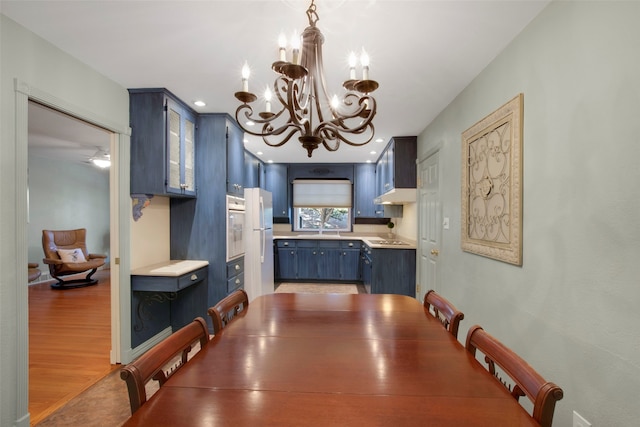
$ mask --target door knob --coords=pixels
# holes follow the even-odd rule
[[[430,252],[431,255],[438,256],[439,254],[439,250],[435,249],[432,249]]]

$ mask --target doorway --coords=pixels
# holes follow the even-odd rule
[[[30,263],[37,263],[41,273],[40,280],[29,284],[29,409],[32,425],[42,420],[114,369],[110,362],[111,337],[110,294],[110,169],[96,167],[91,159],[106,159],[113,136],[111,132],[30,100],[28,106],[28,192],[27,255]],[[46,265],[42,263],[43,253],[41,240],[43,229],[70,229],[87,228],[87,249],[92,253],[107,254],[106,263],[97,273],[98,285],[86,288],[54,290],[49,286],[53,282]],[[75,348],[73,353],[84,357],[68,357],[60,347]]]

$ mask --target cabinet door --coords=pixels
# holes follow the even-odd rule
[[[316,279],[319,277],[318,268],[319,257],[318,248],[297,248],[297,266],[298,272],[297,279]]]
[[[318,263],[317,270],[319,279],[328,280],[339,280],[341,276],[340,272],[341,260],[341,255],[342,251],[338,248],[320,247],[318,249]]]
[[[242,196],[244,192],[244,170],[244,161],[243,132],[238,128],[236,124],[229,121],[227,125],[227,193]]]
[[[244,156],[244,188],[256,188],[261,187],[261,175],[263,172],[263,166],[261,161],[245,151]]]
[[[266,164],[265,169],[266,173],[265,178],[265,188],[272,193],[273,211],[274,222],[283,223],[289,223],[289,208],[287,170],[288,172],[287,165],[283,164]]]
[[[340,255],[340,279],[343,280],[354,281],[360,279],[360,249],[342,249]]]
[[[166,150],[167,154],[166,163],[166,192],[187,195],[195,195],[195,118],[184,108],[179,104],[168,97],[166,100],[166,142],[167,146]]]
[[[280,279],[297,279],[297,250],[290,248],[278,248],[278,252],[277,257],[279,265],[278,266],[278,270],[280,275]]]
[[[376,196],[376,164],[355,164],[354,203],[354,210],[353,214],[355,218],[372,218],[376,216],[376,209],[383,209],[378,205],[374,204],[374,200]]]

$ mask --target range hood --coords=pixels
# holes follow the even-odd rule
[[[405,203],[416,203],[416,188],[397,188],[389,191],[374,199],[374,204],[390,204],[401,205]]]

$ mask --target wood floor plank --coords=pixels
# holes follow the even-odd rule
[[[29,409],[32,427],[115,369],[117,365],[110,364],[110,271],[101,269],[94,277],[99,280],[98,284],[90,287],[64,290],[52,290],[48,283],[29,285]]]

